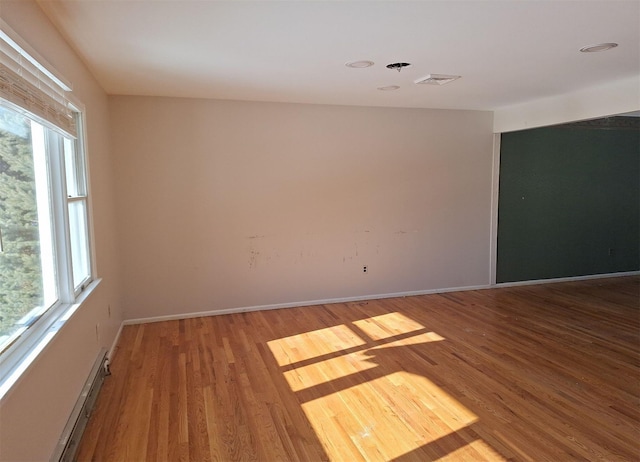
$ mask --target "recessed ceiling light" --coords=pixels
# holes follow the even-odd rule
[[[394,91],[399,89],[400,87],[396,85],[392,85],[388,86],[379,87],[376,89],[383,91]]]
[[[426,76],[413,82],[419,84],[442,85],[449,83],[462,77],[457,75],[434,74],[430,74]]]
[[[609,50],[618,46],[618,44],[616,43],[600,43],[602,44],[590,45],[592,46],[587,46],[580,48],[580,52],[588,53],[605,51]]]
[[[370,67],[374,65],[374,62],[367,60],[359,60],[361,61],[357,61],[349,62],[345,63],[345,66],[352,68],[365,68]]]

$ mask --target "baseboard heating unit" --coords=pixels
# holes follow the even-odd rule
[[[66,425],[63,431],[62,435],[51,459],[51,462],[73,462],[75,458],[79,443],[94,406],[101,387],[106,376],[110,375],[108,358],[106,349],[102,349],[99,354]]]

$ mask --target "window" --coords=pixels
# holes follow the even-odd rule
[[[84,160],[80,149],[76,148],[78,143],[68,138],[63,139],[66,188],[66,198],[69,221],[69,233],[71,253],[73,284],[75,294],[91,279],[87,217],[87,197],[84,164]]]
[[[68,100],[69,86],[53,74],[17,41],[13,32],[0,20],[0,369],[0,389],[6,369],[15,368],[18,361],[29,353],[30,349],[78,298],[93,280],[89,228],[89,202],[82,133],[82,112]]]

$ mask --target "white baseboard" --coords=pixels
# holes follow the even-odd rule
[[[126,321],[125,321],[121,323],[119,328],[110,348],[109,349],[106,356],[109,361],[111,362],[120,337],[124,326]]]
[[[493,287],[497,288],[501,288],[521,286],[542,284],[546,284],[577,281],[610,278],[619,277],[640,275],[640,271],[631,271],[627,272],[622,272],[581,276],[573,277],[568,277],[536,280],[522,281],[500,283],[496,283]]]
[[[222,315],[256,311],[288,308],[323,305],[327,304],[357,302],[370,300],[414,296],[453,292],[457,292],[495,288],[503,288],[517,286],[544,284],[616,277],[640,275],[640,271],[627,272],[560,278],[493,284],[435,289],[371,295],[317,300],[239,307],[218,310],[214,310],[141,318],[124,320],[108,355],[111,357],[123,326],[173,320],[187,319],[191,318]]]
[[[328,304],[356,302],[370,300],[414,296],[441,293],[488,289],[491,285],[479,285],[477,286],[470,286],[403,292],[350,297],[285,303],[231,308],[226,309],[196,312],[143,318],[131,319],[123,321],[122,325],[131,325],[172,320],[176,320],[200,317],[213,316],[255,311],[322,305]]]

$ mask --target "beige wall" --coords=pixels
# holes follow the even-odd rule
[[[122,306],[119,293],[113,170],[109,147],[108,112],[108,99],[84,66],[52,26],[36,4],[30,0],[3,0],[0,4],[0,17],[66,78],[74,85],[74,94],[86,107],[89,161],[98,274],[104,281],[63,328],[18,383],[0,402],[0,460],[23,461],[49,460],[85,381],[101,347],[110,347],[122,320]],[[111,317],[107,314],[111,305]]]
[[[126,319],[143,318],[266,305],[482,285],[489,284],[490,214],[492,151],[492,113],[485,112],[345,107],[120,96],[110,98],[112,141],[116,164],[118,218]]]

